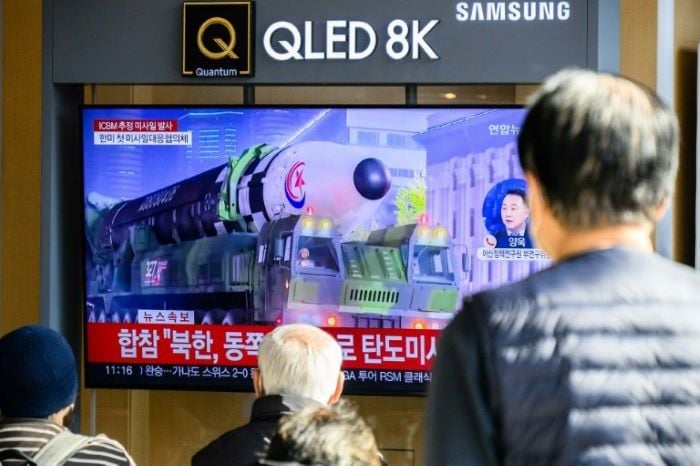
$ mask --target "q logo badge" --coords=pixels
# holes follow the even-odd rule
[[[252,1],[243,1],[239,2],[187,2],[183,4],[183,30],[182,43],[183,63],[182,72],[183,76],[212,78],[221,77],[249,77],[253,76],[254,6]]]
[[[197,36],[197,45],[202,54],[211,59],[218,60],[228,56],[233,59],[239,58],[233,51],[236,44],[236,33],[232,24],[226,19],[219,17],[213,17],[205,21],[199,28]],[[213,52],[208,49],[203,39],[204,34],[208,28],[213,25],[220,25],[224,27],[228,33],[230,39],[228,43],[224,42],[221,38],[217,37],[213,39],[221,50],[220,52]]]

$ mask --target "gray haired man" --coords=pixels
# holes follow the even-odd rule
[[[319,407],[335,403],[341,395],[345,378],[341,371],[342,355],[341,348],[332,336],[317,327],[305,324],[291,324],[277,327],[263,338],[258,353],[258,369],[252,374],[256,396],[249,423],[225,433],[195,454],[192,459],[192,466],[219,465],[243,466],[256,465],[267,445],[267,441],[275,431],[282,415],[308,407]]]
[[[678,161],[678,130],[675,115],[654,93],[622,77],[568,69],[548,79],[534,97],[519,136],[519,158],[527,180],[533,240],[553,258],[555,265],[522,281],[466,298],[461,313],[448,325],[441,338],[428,402],[427,465],[625,465],[698,464],[700,445],[700,276],[689,268],[654,254],[650,237],[655,223],[663,214],[671,198]]]

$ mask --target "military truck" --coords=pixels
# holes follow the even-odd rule
[[[293,322],[307,322],[322,326],[409,328],[442,328],[454,313],[458,296],[459,271],[455,270],[454,251],[445,228],[419,224],[390,227],[371,232],[366,241],[343,241],[332,216],[312,215],[310,207],[303,213],[286,213],[284,206],[273,213],[242,215],[240,199],[248,199],[248,211],[253,205],[252,192],[259,190],[254,183],[265,183],[265,174],[254,176],[268,157],[275,157],[279,150],[257,147],[224,166],[215,168],[137,199],[102,206],[88,195],[86,210],[87,231],[86,286],[88,322],[139,322],[144,311],[181,311],[189,323],[218,324],[277,324]],[[378,201],[377,186],[358,185],[357,170],[386,171],[377,159],[365,159],[357,164],[355,186],[360,194],[372,192],[371,201]],[[247,192],[231,195],[244,184]],[[371,176],[386,185],[386,179]]]

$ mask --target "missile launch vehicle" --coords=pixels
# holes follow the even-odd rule
[[[383,162],[360,148],[327,142],[303,142],[279,148],[263,145],[252,147],[225,164],[141,197],[106,205],[95,193],[87,197],[87,294],[88,320],[95,322],[136,322],[142,310],[188,311],[196,324],[273,324],[307,322],[322,326],[415,328],[442,328],[454,313],[458,297],[459,270],[455,269],[455,255],[446,228],[415,224],[389,227],[370,232],[366,241],[345,241],[346,235],[373,214],[391,187],[391,178]]]

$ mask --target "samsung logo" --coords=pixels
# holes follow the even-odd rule
[[[568,21],[571,15],[570,1],[490,1],[484,2],[476,1],[474,2],[459,2],[456,6],[456,19],[461,22],[468,21],[509,21],[513,22],[520,21]]]

